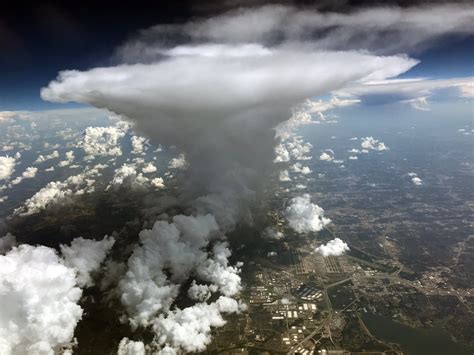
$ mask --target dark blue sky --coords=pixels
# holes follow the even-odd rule
[[[59,2],[36,2],[30,6],[11,8],[0,5],[0,110],[38,110],[65,106],[42,101],[39,95],[40,88],[47,85],[54,78],[60,70],[71,69],[84,70],[93,67],[113,64],[112,58],[114,49],[130,36],[140,29],[159,23],[181,22],[197,15],[207,15],[216,11],[216,3],[212,1],[195,3],[191,1],[156,1],[145,5],[122,5],[118,2],[81,2],[69,1],[67,8]],[[420,64],[404,75],[404,77],[420,76],[442,78],[474,75],[474,36],[465,38],[446,38],[427,51],[412,55],[421,60]],[[335,1],[341,6],[347,6],[347,1]],[[328,6],[328,2],[322,2],[320,6]],[[79,106],[70,103],[67,107]]]
[[[467,37],[452,37],[441,40],[425,51],[419,54],[413,54],[413,57],[421,60],[421,63],[402,76],[407,78],[412,77],[452,78],[457,77],[474,76],[474,35]]]
[[[59,70],[72,69],[84,70],[92,67],[110,65],[114,48],[140,29],[148,27],[157,23],[186,21],[191,15],[189,1],[158,0],[144,4],[135,1],[133,6],[128,3],[101,1],[37,1],[31,4],[20,4],[14,7],[3,2],[0,6],[0,110],[33,110],[58,107],[58,105],[41,101],[38,91],[58,75]]]

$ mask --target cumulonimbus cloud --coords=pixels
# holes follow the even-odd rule
[[[42,98],[61,102],[76,101],[105,108],[134,120],[137,128],[159,143],[177,146],[184,151],[190,164],[187,184],[193,199],[199,197],[196,192],[214,197],[224,190],[228,193],[226,198],[235,200],[246,195],[245,189],[255,190],[256,186],[249,186],[271,168],[274,145],[274,135],[273,128],[290,117],[290,109],[308,97],[342,87],[352,82],[382,79],[400,74],[415,65],[416,61],[405,56],[393,56],[383,57],[357,52],[318,52],[303,50],[268,49],[265,55],[247,50],[240,58],[233,55],[207,56],[196,47],[192,54],[174,55],[160,62],[149,64],[123,65],[106,68],[97,68],[86,72],[70,71],[62,72],[58,79],[42,90]],[[239,213],[234,211],[221,215],[225,209],[212,207],[222,205],[209,197],[201,200],[218,219],[232,225],[239,217]],[[227,206],[242,206],[237,201]]]
[[[290,7],[272,6],[249,10],[239,10],[210,19],[177,25],[155,26],[121,47],[118,52],[123,64],[84,71],[65,70],[40,93],[44,100],[59,102],[75,101],[106,109],[134,121],[137,132],[156,143],[176,146],[184,155],[186,164],[172,167],[180,167],[180,199],[194,208],[194,216],[175,216],[172,222],[158,221],[152,230],[141,231],[140,241],[128,261],[128,269],[118,286],[132,328],[153,326],[156,334],[155,342],[168,351],[201,351],[210,342],[210,328],[224,324],[222,313],[240,311],[241,307],[233,297],[240,291],[240,263],[232,267],[228,262],[230,252],[221,231],[233,228],[238,222],[251,216],[249,205],[268,173],[274,169],[274,150],[279,138],[275,139],[275,127],[290,118],[293,108],[310,97],[397,77],[419,62],[398,52],[396,48],[410,48],[433,40],[441,33],[470,33],[472,12],[461,6],[439,6],[432,9],[387,9],[365,10],[351,14],[324,14],[314,11],[302,11]],[[320,207],[312,203],[308,194],[292,200],[286,212],[291,227],[298,232],[319,231],[330,222]],[[194,277],[210,287],[194,285],[187,293],[199,302],[188,308],[172,310],[171,306],[188,277]],[[299,160],[308,159],[308,149],[297,142],[295,146],[282,146],[282,161],[286,160],[285,149],[290,149],[287,155]],[[211,291],[224,295],[211,304],[205,302]],[[293,171],[308,172],[300,163],[293,165]],[[383,33],[392,33],[393,41],[386,42]],[[409,41],[401,42],[407,33],[413,34]],[[319,37],[312,36],[317,30],[327,34]],[[124,173],[134,175],[132,169],[125,167]],[[442,17],[443,21],[438,27],[432,24]],[[346,100],[347,105],[358,100]]]

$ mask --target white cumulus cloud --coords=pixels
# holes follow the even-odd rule
[[[146,147],[146,138],[137,136],[136,137],[135,135],[131,137],[132,150],[132,154],[142,154],[144,151]]]
[[[87,127],[84,132],[82,139],[78,146],[83,148],[85,153],[89,156],[85,158],[90,159],[96,156],[122,156],[122,151],[119,142],[125,135],[128,128],[128,125],[121,123],[114,126],[104,127]]]
[[[0,156],[0,180],[8,180],[14,172],[14,168],[16,163],[16,159],[14,157],[6,156]]]
[[[322,245],[316,248],[315,251],[325,257],[330,256],[338,256],[349,250],[347,243],[343,242],[340,238],[336,238],[332,240],[331,240],[325,244]]]
[[[222,327],[226,322],[222,314],[225,313],[239,313],[242,309],[242,305],[232,298],[221,296],[214,302],[209,304],[205,303],[199,303],[193,306],[171,312],[166,316],[161,316],[155,320],[154,327],[158,341],[160,344],[169,346],[177,351],[182,350],[189,352],[197,352],[205,350],[211,339],[211,334],[212,327]]]
[[[157,171],[157,169],[154,165],[153,163],[148,163],[147,165],[142,168],[142,172],[145,173],[152,173]]]
[[[75,271],[64,265],[54,250],[46,247],[35,247],[28,245],[21,245],[0,258],[0,303],[2,307],[0,314],[0,353],[25,355],[32,354],[52,354],[59,351],[61,347],[69,345],[73,338],[75,326],[82,316],[82,309],[77,303],[81,296],[81,290],[76,286]]]
[[[35,160],[34,164],[41,163],[42,163],[49,160],[54,159],[59,157],[59,152],[56,150],[51,153],[47,155],[39,155],[37,159]]]
[[[133,341],[128,338],[124,337],[120,342],[118,348],[117,355],[144,355],[146,354],[145,347],[144,343],[140,341]]]
[[[309,194],[304,194],[304,195],[292,198],[289,205],[286,209],[285,213],[290,227],[299,233],[314,232],[321,230],[332,221],[328,218],[324,217],[324,210],[317,205],[311,203],[311,199]]]
[[[85,239],[81,237],[74,239],[69,246],[65,245],[61,245],[60,249],[67,266],[77,271],[77,282],[80,287],[88,287],[93,285],[92,272],[98,270],[101,264],[116,241],[113,237],[106,237],[99,241],[89,239]]]
[[[361,147],[368,150],[384,151],[390,149],[383,143],[371,136],[369,137],[365,137],[361,138]]]

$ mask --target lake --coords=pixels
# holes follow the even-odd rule
[[[445,355],[449,354],[458,355],[474,355],[474,347],[470,347],[462,344],[456,343],[447,333],[440,329],[423,329],[415,328],[396,322],[389,318],[367,313],[360,316],[371,333],[376,337],[388,342],[400,344],[404,352],[408,355]]]

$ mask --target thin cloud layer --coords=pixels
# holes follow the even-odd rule
[[[393,7],[373,7],[345,13],[319,12],[308,8],[302,9],[288,6],[270,5],[257,8],[235,10],[213,18],[188,23],[183,26],[177,25],[159,25],[143,31],[135,38],[120,47],[117,52],[117,56],[125,61],[155,60],[160,55],[169,51],[165,44],[174,41],[192,41],[241,44],[246,43],[257,43],[289,45],[299,42],[306,42],[321,50],[331,50],[364,49],[379,53],[396,53],[410,51],[418,51],[429,46],[441,36],[448,34],[468,35],[474,32],[474,9],[467,4],[433,4],[429,6],[418,6],[406,8]]]
[[[344,97],[350,97],[359,99],[370,104],[382,104],[398,102],[408,104],[418,110],[426,111],[429,110],[429,98],[438,96],[443,94],[460,98],[470,98],[474,97],[473,88],[474,77],[465,77],[461,78],[439,79],[422,78],[394,79],[367,82],[362,84],[351,85],[340,90],[336,90],[334,94]]]

